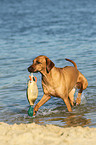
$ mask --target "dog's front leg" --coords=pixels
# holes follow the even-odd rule
[[[40,101],[35,105],[33,113],[33,117],[35,115],[39,108],[51,98],[51,96],[44,94]]]
[[[62,98],[64,101],[66,105],[69,112],[72,112],[71,106],[68,98],[68,94],[66,92],[66,95]]]
[[[66,105],[69,112],[72,112],[71,106],[68,98],[65,98],[64,101]]]

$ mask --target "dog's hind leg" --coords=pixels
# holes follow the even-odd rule
[[[83,90],[83,84],[81,82],[77,82],[76,87],[79,89],[78,94],[76,101],[76,105],[79,105],[81,102],[81,97]]]
[[[79,89],[78,94],[76,101],[76,103],[78,106],[81,102],[81,97],[83,90],[85,90],[86,89],[88,85],[88,83],[87,79],[84,77],[85,76],[80,73],[78,80],[76,84],[76,87]]]

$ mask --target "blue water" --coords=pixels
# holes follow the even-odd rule
[[[8,124],[19,123],[29,123],[34,122],[38,124],[52,124],[63,127],[70,126],[76,126],[78,125],[83,126],[96,127],[96,1],[94,0],[34,0],[0,0],[0,121],[10,123]],[[37,56],[42,54],[47,56],[54,62],[57,67],[63,67],[67,65],[71,65],[70,63],[65,61],[65,57],[74,60],[77,64],[78,68],[85,76],[88,80],[89,86],[84,92],[82,96],[82,102],[80,106],[72,107],[73,112],[69,113],[65,105],[61,99],[53,97],[45,104],[40,108],[38,112],[34,118],[29,117],[27,113],[29,106],[26,96],[27,81],[29,74],[27,70],[27,67],[32,64],[32,60]],[[42,98],[43,92],[41,82],[41,75],[39,73],[35,74],[38,80],[37,84],[39,90],[39,94],[35,104]]]

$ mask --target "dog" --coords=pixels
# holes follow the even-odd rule
[[[69,112],[72,112],[71,106],[74,106],[74,97],[75,89],[77,88],[79,89],[78,94],[76,101],[76,103],[78,106],[81,102],[81,95],[83,91],[84,90],[86,89],[88,85],[88,81],[87,80],[84,76],[77,68],[77,66],[75,62],[69,59],[65,59],[70,62],[75,66],[66,66],[62,68],[58,68],[54,66],[56,65],[46,56],[42,55],[40,55],[33,60],[33,64],[27,68],[30,73],[35,73],[40,72],[42,75],[42,85],[44,93],[44,94],[40,101],[35,105],[33,113],[33,117],[35,115],[39,108],[51,98],[51,96],[58,97],[62,98],[62,99],[65,103]]]

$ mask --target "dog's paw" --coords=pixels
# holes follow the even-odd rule
[[[76,102],[74,102],[74,106],[76,106]]]
[[[33,116],[35,116],[37,112],[38,111],[34,111],[33,114]]]

